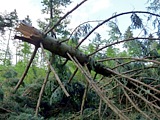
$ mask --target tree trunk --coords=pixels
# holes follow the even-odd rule
[[[46,36],[44,37],[43,33],[35,28],[31,26],[24,23],[19,24],[21,25],[15,29],[23,34],[23,37],[17,36],[15,36],[15,39],[19,39],[23,41],[27,42],[36,46],[39,46],[39,44],[41,41],[45,49],[55,54],[63,57],[70,60],[67,54],[68,53],[72,56],[76,57],[76,58],[82,65],[87,64],[87,65],[89,69],[94,71],[99,74],[101,74],[105,76],[110,76],[114,74],[114,73],[111,72],[109,68],[108,68],[102,64],[96,61],[91,57],[89,57],[81,52],[79,50],[67,45],[68,44],[62,43],[58,40],[50,36]]]

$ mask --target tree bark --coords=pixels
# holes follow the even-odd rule
[[[61,43],[60,40],[58,40],[50,36],[43,36],[43,33],[37,29],[31,26],[26,25],[28,24],[21,23],[20,26],[15,29],[23,34],[23,37],[17,36],[15,36],[15,39],[19,39],[23,41],[27,42],[36,46],[39,46],[39,44],[41,41],[45,49],[53,53],[62,57],[70,60],[70,59],[67,54],[68,53],[72,56],[76,57],[76,58],[82,65],[87,64],[87,65],[89,69],[94,71],[99,74],[101,74],[105,76],[110,76],[114,74],[114,73],[109,70],[111,69],[107,67],[100,63],[96,61],[91,57],[89,57],[77,49],[74,48],[64,43]]]

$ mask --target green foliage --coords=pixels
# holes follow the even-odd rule
[[[34,114],[34,110],[33,108],[29,108],[27,103],[26,100],[27,100],[26,98],[24,99],[23,100],[21,95],[20,97],[17,95],[12,94],[12,96],[8,96],[4,101],[0,103],[1,104],[1,108],[0,109],[3,108],[4,108],[2,113],[1,111],[0,114],[0,119],[4,119],[4,118],[8,120],[8,119],[11,120],[15,119],[18,120],[16,119],[21,120],[29,120],[27,119],[37,120],[41,119],[43,120],[43,117],[39,116],[40,117],[35,117]],[[31,104],[30,102],[34,102],[30,100],[30,101],[27,102]],[[10,112],[12,113],[7,113]],[[22,104],[23,103],[25,104]]]
[[[13,119],[18,120],[44,120],[43,117],[37,117],[32,114],[22,113],[21,112],[18,116],[14,116],[14,115],[9,117],[8,120],[15,120]]]
[[[119,39],[122,33],[121,33],[119,28],[117,24],[116,23],[116,22],[111,21],[111,23],[110,21],[108,25],[111,29],[109,32],[109,37],[110,35],[109,42],[112,42]]]
[[[131,16],[131,20],[133,25],[132,25],[134,29],[138,28],[139,29],[143,27],[143,25],[142,21],[139,16],[135,13],[134,12]]]
[[[22,56],[24,61],[28,61],[29,57],[29,56],[31,53],[31,45],[27,44],[29,43],[24,42],[22,46],[22,50],[21,51],[23,56]]]
[[[74,30],[74,34],[73,37],[77,39],[78,38],[84,37],[84,36],[88,34],[86,33],[90,33],[89,32],[92,28],[92,27],[88,22],[87,24],[84,24],[77,27],[79,28],[76,28],[75,32]]]
[[[149,7],[148,5],[147,9],[150,11],[157,12],[160,8],[160,2],[156,0],[148,0]]]
[[[0,69],[0,119],[6,119],[13,120],[11,119],[25,120],[32,119],[30,120],[57,119],[67,119],[76,116],[75,118],[80,119],[119,119],[116,115],[106,104],[102,102],[101,109],[103,112],[99,117],[98,112],[100,115],[99,106],[100,97],[93,91],[93,87],[89,86],[82,116],[80,116],[78,112],[80,111],[85,87],[86,79],[84,75],[78,70],[71,83],[67,82],[77,67],[71,61],[64,65],[66,60],[57,55],[50,56],[51,62],[60,79],[69,93],[71,97],[66,97],[52,72],[51,72],[43,94],[38,117],[34,116],[35,109],[41,88],[46,75],[46,67],[40,65],[38,56],[34,61],[31,66],[26,77],[17,92],[13,94],[13,89],[23,74],[31,54],[32,46],[26,43],[19,44],[20,50],[17,56],[21,59],[13,66],[9,58],[6,62],[5,66],[1,64]],[[134,13],[131,16],[132,25],[127,28],[126,32],[122,35],[116,20],[108,22],[108,25],[110,29],[108,33],[108,39],[103,39],[99,33],[95,33],[95,36],[87,45],[80,48],[79,49],[86,54],[91,54],[104,46],[118,41],[122,39],[127,39],[134,38],[135,29],[144,30],[144,36],[148,36],[148,39],[144,40],[140,39],[136,39],[131,41],[125,41],[123,50],[122,51],[114,46],[107,47],[93,55],[94,60],[99,60],[108,58],[125,57],[136,57],[141,58],[148,57],[150,59],[159,61],[160,47],[159,42],[155,41],[151,41],[153,34],[148,34],[141,17]],[[140,113],[136,112],[132,105],[127,99],[121,87],[114,79],[116,79],[131,90],[151,101],[154,99],[149,94],[159,97],[159,95],[154,93],[153,91],[139,84],[134,85],[131,81],[125,78],[115,76],[103,78],[101,75],[97,75],[92,83],[96,84],[102,90],[108,99],[118,108],[128,115],[129,118],[135,120],[141,120],[145,119]],[[137,61],[128,59],[119,58],[117,59],[109,60],[102,63],[116,72],[138,80],[152,87],[153,85],[158,86],[160,83],[160,68],[154,65],[152,69],[145,69],[152,66],[155,63]],[[72,2],[69,0],[43,0],[42,3],[43,6],[42,13],[49,16],[43,21],[38,20],[39,26],[43,31],[45,29],[48,23],[50,23],[50,27],[54,25],[63,15],[62,7],[66,7]],[[80,26],[76,29],[67,44],[74,47],[78,44],[80,38],[85,37],[91,30],[92,26],[89,24],[85,24]],[[3,33],[6,27],[12,27],[15,25],[18,18],[16,15],[16,10],[13,13],[5,15],[0,15],[0,31]],[[69,21],[67,17],[55,30],[58,38],[62,39],[66,39],[70,33],[67,29],[67,25]],[[156,117],[152,115],[151,111],[147,111],[146,103],[139,98],[134,96],[130,91],[128,94],[135,103],[147,114],[156,120]],[[156,34],[160,37],[160,23],[158,18],[156,18],[153,24],[158,28]],[[154,0],[149,9],[152,10],[157,11],[159,8]],[[25,19],[28,23],[32,23],[28,15]],[[91,71],[91,76],[93,76],[97,73]],[[92,68],[94,63],[91,59],[91,66]],[[160,102],[154,101],[157,106]],[[107,83],[109,78],[110,82],[109,84]],[[52,32],[48,34],[52,36]],[[124,111],[129,109],[126,113]],[[148,17],[149,20],[152,17]],[[140,85],[137,88],[136,85]],[[154,87],[158,90],[159,88]],[[38,54],[41,58],[40,54]]]
[[[158,45],[157,41],[155,41],[148,39],[143,40],[139,39],[134,39],[136,40],[126,41],[124,44],[124,48],[127,48],[128,53],[130,56],[137,57],[148,56],[157,57],[159,56],[158,53],[159,48]],[[133,38],[134,36],[133,37],[133,32],[131,28],[132,27],[128,27],[128,28],[124,34],[124,38],[127,39]],[[153,37],[150,33],[149,38],[153,38]]]
[[[43,117],[39,116],[39,118],[34,116],[34,110],[41,86],[42,85],[38,86],[40,84],[33,84],[30,86],[26,85],[25,87],[22,83],[22,87],[17,92],[13,94],[13,86],[14,88],[18,81],[19,80],[15,78],[12,78],[8,79],[3,82],[3,87],[2,85],[3,91],[0,92],[0,97],[3,98],[3,101],[1,101],[1,105],[0,110],[2,110],[5,112],[0,112],[0,120],[1,118],[12,119],[10,120],[15,119],[23,120],[32,119],[34,120],[39,119],[43,119]],[[25,88],[27,90],[24,92]],[[39,86],[39,90],[38,88]],[[4,92],[4,96],[3,94]]]
[[[45,19],[45,21],[38,20],[39,26],[41,28],[44,30],[45,30],[48,23],[51,25],[49,27],[54,25],[61,17],[63,14],[62,9],[61,11],[61,7],[65,7],[71,3],[71,1],[69,0],[42,0],[42,2],[41,2],[44,8],[42,9],[42,13],[44,14],[48,14],[48,18]],[[56,27],[54,31],[56,32],[56,33],[56,37],[59,36],[61,38],[66,39],[66,36],[70,34],[69,33],[67,29],[66,30],[67,24],[70,22],[66,19],[64,19],[59,26]],[[52,33],[48,33],[52,36],[54,33],[55,35],[55,33],[51,32]]]
[[[1,111],[0,114],[0,119],[4,119],[3,118],[7,119],[11,116],[14,115],[18,115],[18,112],[21,111],[22,113],[23,109],[24,108],[20,107],[20,104],[15,101],[14,100],[12,96],[11,95],[13,94],[8,95],[10,96],[6,96],[6,94],[2,102],[0,102],[1,106],[0,106],[0,109],[4,111]],[[3,109],[1,109],[1,108],[5,108]]]
[[[18,18],[16,10],[13,10],[15,11],[5,14],[1,14],[0,17],[0,31],[3,35],[6,29],[4,28],[9,28],[14,27],[17,22],[18,22]]]
[[[134,112],[136,113],[132,113],[130,116],[130,119],[133,120],[146,120],[146,118],[139,113],[138,112]],[[152,117],[152,120],[159,120],[155,117]],[[149,112],[147,111],[144,112],[149,114],[151,113],[147,113]],[[151,114],[151,116],[152,116],[152,115]]]
[[[63,6],[65,7],[71,3],[71,1],[69,0],[44,0],[41,2],[43,6],[44,6],[46,7],[42,10],[49,10],[47,9],[49,5],[50,7],[51,5],[51,1],[56,7]]]
[[[133,32],[130,26],[129,26],[124,34],[124,38],[126,39],[131,38],[133,38]]]
[[[53,67],[55,68],[57,73],[62,81],[64,81],[68,80],[71,74],[70,70],[69,70],[67,65],[64,66],[63,64],[65,61],[66,60],[58,56],[54,56],[52,63]]]
[[[7,78],[13,78],[17,76],[17,72],[16,71],[12,69],[8,69],[2,76],[2,77]]]
[[[62,100],[64,95],[63,90],[62,92],[60,87],[59,87],[51,94],[50,101],[51,106],[52,104],[56,104]]]
[[[40,78],[45,76],[46,73],[45,70],[46,72],[45,68],[38,67],[34,65],[32,65],[29,70],[25,80],[26,83],[31,83],[35,81],[32,81],[36,78]],[[19,61],[15,66],[14,68],[16,72],[17,70],[18,75],[17,76],[19,79],[21,77],[26,67],[27,63],[27,61]]]
[[[17,82],[18,84],[19,79],[15,78],[8,78],[10,79],[6,79],[4,82],[4,84],[7,88],[8,85],[8,87],[12,87],[16,86]],[[24,83],[21,84],[24,85]],[[8,88],[8,90],[9,90],[9,89]]]
[[[4,95],[4,93],[1,87],[0,88],[0,102],[3,101]]]
[[[70,95],[70,98],[67,98],[59,86],[52,94],[50,100],[50,104],[52,105],[59,104],[57,103],[65,104],[68,100],[69,104],[72,104],[73,109],[80,110],[80,106],[82,99],[82,98],[84,91],[84,86],[79,82],[74,82],[70,84],[66,84],[66,88]]]

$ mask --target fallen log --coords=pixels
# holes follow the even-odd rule
[[[89,57],[81,52],[81,51],[70,46],[65,43],[61,43],[60,40],[59,40],[47,35],[45,37],[42,32],[35,28],[29,25],[22,23],[21,23],[18,28],[15,29],[23,35],[24,36],[19,36],[15,35],[15,39],[19,39],[21,40],[29,43],[39,47],[39,43],[41,42],[46,50],[50,51],[50,52],[63,57],[69,60],[71,60],[70,59],[67,54],[68,53],[72,56],[76,57],[76,58],[79,62],[82,65],[87,64],[87,65],[89,69],[94,71],[99,74],[106,76],[110,76],[114,74],[114,73],[109,70],[111,69],[107,67],[103,65],[103,64],[96,61],[91,57]]]

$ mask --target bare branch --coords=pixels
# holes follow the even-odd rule
[[[115,75],[117,75],[121,77],[125,78],[134,82],[142,85],[158,93],[160,93],[160,90],[154,88],[140,81],[127,76],[123,74],[121,74],[110,69],[108,70],[113,73]]]
[[[160,107],[147,100],[147,99],[143,97],[139,94],[136,93],[124,85],[119,81],[115,78],[116,81],[124,88],[128,91],[130,92],[141,99],[149,105],[153,106],[153,107],[158,109],[159,111],[160,109]]]
[[[148,90],[143,89],[139,86],[136,84],[132,82],[130,82],[138,88],[145,92],[152,97],[156,99],[155,100],[159,101],[160,103],[160,98],[157,97],[153,94],[149,92],[146,91]]]
[[[67,53],[70,58],[79,69],[85,76],[87,81],[88,81],[88,83],[92,86],[95,91],[104,102],[118,115],[121,119],[125,120],[129,120],[129,118],[123,114],[121,110],[120,110],[106,97],[99,88],[93,81],[92,77],[89,75],[88,74],[83,68],[75,57],[74,58],[72,57],[71,56],[69,53]]]
[[[160,40],[160,38],[148,38],[140,37],[136,37],[134,38],[130,38],[120,41],[115,42],[105,46],[101,48],[100,48],[94,52],[88,55],[89,56],[91,56],[100,51],[106,48],[120,43],[133,40],[138,39],[140,39],[147,40],[145,39],[150,40]]]
[[[14,87],[14,91],[15,93],[23,81],[28,72],[28,71],[33,60],[37,52],[38,48],[38,47],[35,46],[35,48],[33,52],[29,62],[26,67],[24,72],[21,78],[18,82],[15,88]]]
[[[150,62],[160,65],[160,62],[156,60],[152,60],[144,58],[140,58],[126,57],[122,57],[122,59],[130,59],[138,61]],[[107,60],[108,60],[108,58],[106,59],[100,60],[97,62],[101,62]],[[128,61],[131,62],[135,62],[133,61]],[[110,58],[113,59],[115,58]]]
[[[117,18],[115,17],[121,16],[127,14],[139,13],[148,14],[155,16],[160,17],[160,15],[149,12],[143,11],[131,11],[129,12],[124,12],[113,16],[105,20],[101,23],[99,24],[89,32],[86,36],[87,37],[84,37],[76,47],[77,48],[82,44],[84,40],[85,40],[98,28],[104,24],[112,19]]]
[[[88,89],[89,87],[89,83],[87,81],[85,91],[84,92],[82,101],[81,106],[80,114],[82,115],[83,113],[85,103],[87,96]]]
[[[145,70],[145,69],[158,68],[158,66],[151,66],[147,67],[141,68],[129,70],[124,72],[121,73],[123,74],[128,74],[134,72]]]
[[[68,97],[70,96],[69,93],[67,91],[64,86],[56,72],[52,66],[49,60],[47,60],[47,62],[52,72],[54,73],[55,77],[59,85],[59,84],[66,96]],[[40,43],[40,46],[41,46],[44,56],[46,56],[44,50],[42,43]],[[46,58],[46,57],[45,57]]]
[[[77,72],[78,70],[78,68],[76,68],[76,69],[70,78],[69,78],[68,82],[69,84]]]
[[[49,77],[50,71],[51,73],[50,68],[48,68],[48,71],[45,79],[44,80],[43,84],[40,91],[38,101],[37,103],[35,115],[38,116],[39,107],[41,102],[42,96],[45,89],[45,87],[47,83]]]
[[[71,40],[71,38],[73,34],[78,28],[84,24],[91,22],[100,22],[105,20],[93,20],[91,21],[87,21],[80,24],[76,27],[74,29],[71,33],[69,37],[66,39],[61,41],[60,43],[68,41],[70,38]]]
[[[122,89],[125,95],[130,102],[136,110],[146,117],[147,119],[152,120],[149,116],[142,111],[141,110],[132,100],[122,86]]]
[[[83,3],[87,1],[88,0],[84,0],[76,6],[71,10],[64,15],[58,22],[57,20],[57,23],[47,31],[44,33],[44,37],[45,36],[55,28],[60,24],[63,19],[64,19],[70,14],[83,4]]]

